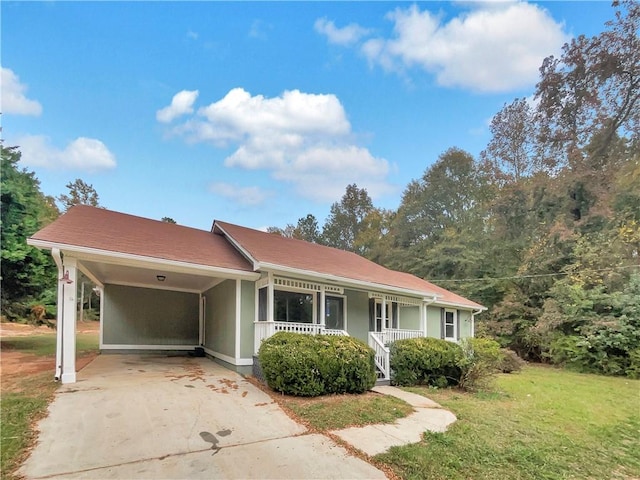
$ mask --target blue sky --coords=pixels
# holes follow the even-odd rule
[[[532,96],[542,58],[560,52],[562,44],[574,36],[598,34],[614,13],[609,2],[337,2],[131,2],[2,2],[2,134],[6,145],[20,145],[23,166],[36,172],[44,193],[55,196],[66,192],[65,184],[78,177],[93,184],[106,208],[152,218],[173,217],[179,224],[208,229],[215,218],[252,227],[283,226],[313,212],[322,224],[349,182],[367,188],[376,206],[396,209],[407,182],[418,177],[447,149],[456,145],[477,156],[491,138],[487,123],[506,101]]]

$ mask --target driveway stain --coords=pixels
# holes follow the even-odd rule
[[[203,431],[199,433],[200,437],[206,442],[211,444],[211,450],[213,450],[213,455],[217,454],[220,450],[222,448],[218,446],[219,441],[216,435],[223,437],[229,436],[232,432],[229,428],[224,430],[218,431],[215,435],[207,431]]]

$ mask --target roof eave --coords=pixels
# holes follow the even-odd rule
[[[136,264],[157,264],[168,267],[185,271],[195,271],[229,277],[250,280],[257,280],[260,276],[258,273],[230,268],[213,266],[167,259],[100,249],[37,239],[31,237],[27,239],[27,244],[38,248],[50,250],[56,248],[63,252],[80,256],[91,257],[107,257],[113,260],[117,263],[125,264],[129,263]]]

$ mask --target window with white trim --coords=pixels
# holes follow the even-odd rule
[[[383,322],[383,305],[382,300],[376,299],[375,304],[375,327],[377,332],[381,332],[385,329],[391,328],[392,320],[392,302],[385,302],[385,312],[384,325]]]
[[[452,310],[446,309],[444,315],[444,338],[448,340],[457,340],[457,331],[456,311]]]
[[[313,293],[299,292],[280,290],[274,290],[274,321],[283,322],[314,323],[314,314],[315,296]]]
[[[332,296],[326,295],[325,300],[325,328],[336,330],[346,330],[346,310],[345,306],[346,300],[344,296]]]

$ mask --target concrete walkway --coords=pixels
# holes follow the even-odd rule
[[[404,418],[398,420],[392,424],[382,424],[336,430],[331,432],[352,446],[371,456],[386,452],[389,448],[418,442],[422,440],[423,433],[427,430],[435,432],[444,432],[456,419],[455,415],[447,410],[442,409],[440,405],[425,397],[390,386],[378,386],[371,389],[375,392],[396,397],[405,401],[415,408],[415,412]]]
[[[270,397],[239,375],[207,359],[143,355],[101,355],[78,374],[79,382],[61,386],[49,408],[49,415],[39,423],[38,443],[18,473],[28,479],[198,479],[384,479],[385,475],[368,463],[356,457],[324,435],[308,433],[307,429],[290,419]]]

